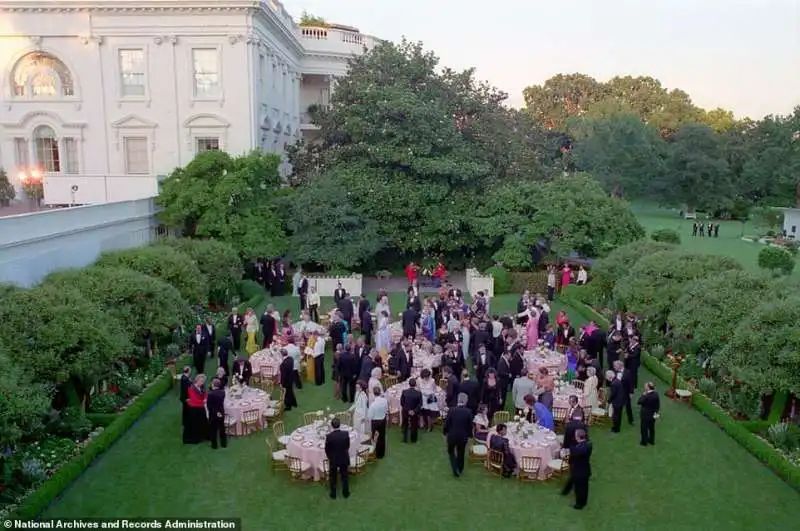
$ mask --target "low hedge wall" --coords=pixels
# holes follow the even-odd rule
[[[103,416],[104,420],[115,417],[99,435],[85,446],[80,454],[64,465],[34,492],[30,494],[7,519],[32,520],[42,514],[55,499],[92,464],[94,460],[104,452],[115,442],[148,410],[166,393],[171,389],[173,383],[172,374],[167,371],[143,391],[129,407],[120,413]],[[92,415],[100,420],[101,415]]]
[[[736,421],[730,415],[697,390],[692,389],[692,406],[716,424],[732,438],[796,490],[800,491],[800,469],[796,466],[765,440],[756,434],[763,431],[770,425],[770,421]],[[563,294],[560,298],[563,303],[573,308],[587,320],[592,320],[602,326],[609,326],[608,320],[588,306]],[[658,378],[666,383],[671,384],[672,370],[655,358],[644,352],[642,358],[643,365]],[[678,385],[681,389],[689,387],[685,381],[678,377]]]

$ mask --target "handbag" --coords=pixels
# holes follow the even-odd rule
[[[437,397],[434,395],[429,395],[426,400],[427,405],[428,404],[432,404],[437,402]]]

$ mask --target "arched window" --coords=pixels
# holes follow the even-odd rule
[[[12,78],[14,95],[18,97],[47,98],[54,98],[64,96],[74,96],[74,85],[72,75],[62,61],[48,53],[36,51],[27,54],[20,59],[15,66],[12,74]]]
[[[61,164],[58,139],[53,129],[46,125],[40,125],[34,131],[35,156],[37,164],[45,172],[51,173],[60,172],[61,168]]]

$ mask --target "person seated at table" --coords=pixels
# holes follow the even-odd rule
[[[216,374],[216,379],[220,380],[221,388],[223,388],[227,387],[228,381],[228,377],[225,368],[220,366],[217,371]]]
[[[478,408],[478,413],[473,417],[474,434],[474,438],[478,441],[485,443],[488,435],[490,422],[487,415],[487,406],[482,404]]]
[[[505,424],[501,423],[496,426],[496,433],[491,436],[489,443],[490,449],[498,451],[503,454],[503,477],[510,477],[515,470],[517,465],[515,456],[511,450],[509,442],[506,436],[507,434],[507,428]]]
[[[208,420],[206,414],[206,405],[207,393],[204,388],[205,378],[204,374],[199,374],[187,391],[188,397],[187,402],[188,408],[186,422],[184,426],[183,439],[183,444],[197,444],[202,442],[208,440],[209,432]]]
[[[534,412],[537,424],[552,431],[555,430],[554,420],[551,411],[545,405],[540,402],[535,400],[535,397],[531,397],[534,399]]]
[[[554,381],[554,377],[551,375],[546,367],[540,367],[536,379],[536,383],[538,390],[539,394],[543,392],[548,390],[552,391],[555,386]]]
[[[249,360],[247,360],[244,356],[240,355],[234,363],[232,373],[233,381],[240,384],[249,385],[252,374],[252,366]]]
[[[531,424],[535,423],[536,419],[535,414],[535,398],[533,394],[528,394],[524,396],[525,409],[523,409],[522,416],[524,420]]]

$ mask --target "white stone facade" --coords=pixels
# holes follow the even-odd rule
[[[200,150],[221,149],[237,155],[255,149],[279,153],[303,136],[312,137],[317,128],[308,122],[308,106],[328,104],[335,77],[345,74],[348,59],[376,41],[350,28],[299,28],[279,2],[270,0],[11,0],[0,3],[0,163],[19,190],[23,180],[43,180],[46,204],[84,204],[130,200],[157,195],[157,177],[188,163]]]

